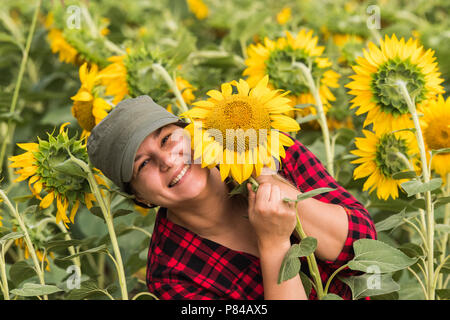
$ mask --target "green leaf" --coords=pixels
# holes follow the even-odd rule
[[[408,181],[401,184],[401,187],[404,189],[408,196],[410,196],[414,195],[418,193],[423,193],[428,191],[432,191],[439,188],[442,184],[442,179],[440,178],[435,178],[426,183],[423,183],[417,180]]]
[[[392,178],[396,180],[407,179],[413,179],[417,177],[416,172],[414,171],[403,171],[401,172],[393,173]]]
[[[21,296],[36,296],[47,295],[58,292],[62,291],[61,289],[53,285],[46,285],[30,283],[25,283],[22,288],[18,289],[15,289],[11,290],[11,293]]]
[[[65,160],[65,161],[54,166],[54,169],[62,173],[69,175],[77,176],[85,178],[87,178],[87,173],[83,171],[83,170],[80,166],[70,159]]]
[[[400,286],[393,280],[391,274],[366,274],[359,276],[343,277],[339,277],[340,280],[345,283],[351,288],[354,301],[355,300],[372,296],[382,295],[396,291],[400,290]]]
[[[134,212],[133,210],[121,209],[116,210],[113,214],[113,218],[116,218],[122,216],[127,215]]]
[[[296,252],[297,253],[297,257],[302,257],[311,255],[316,250],[317,246],[317,239],[316,239],[312,237],[307,237],[303,239],[302,239]]]
[[[403,219],[406,218],[405,209],[402,210],[402,211],[397,214],[392,215],[385,219],[375,224],[375,229],[376,227],[377,232],[385,231],[397,228],[399,226],[404,223]]]
[[[108,249],[107,251],[106,245],[102,245],[100,246],[83,251],[72,255],[61,258],[57,258],[56,260],[63,261],[67,261],[73,259],[73,258],[88,254],[97,253],[108,253]]]
[[[450,289],[437,289],[436,292],[437,296],[441,299],[446,300],[450,300]]]
[[[102,289],[97,286],[97,282],[93,280],[89,280],[82,282],[79,289],[74,289],[69,292],[66,297],[69,300],[81,300],[87,298],[87,297],[95,294],[99,294],[106,295],[106,290]]]
[[[417,258],[411,258],[409,257],[399,250],[392,247],[378,240],[366,239],[360,239],[354,242],[353,246],[355,254],[354,258],[348,263],[349,269],[367,272],[373,272],[386,273],[401,270],[413,264],[417,261]]]
[[[11,280],[16,286],[18,285],[25,280],[36,275],[36,273],[35,269],[31,266],[24,260],[16,262],[12,265],[9,271],[9,275]]]
[[[411,258],[420,257],[424,257],[425,255],[424,251],[423,250],[419,245],[412,243],[404,243],[406,244],[402,244],[398,249],[402,251],[404,253],[409,257]]]
[[[282,262],[278,277],[278,284],[279,284],[294,277],[299,273],[301,266],[300,260],[297,257],[293,256],[292,250],[293,251],[297,249],[293,249],[294,244],[288,251]]]
[[[437,198],[435,202],[434,203],[435,208],[439,207],[448,203],[450,203],[450,196],[446,196],[448,197],[443,197]]]
[[[434,150],[431,151],[433,156],[437,154],[444,153],[450,153],[450,148],[440,148],[442,149]]]
[[[6,243],[7,241],[12,240],[18,239],[23,237],[24,236],[23,232],[12,232],[0,238],[0,244]]]
[[[436,224],[435,226],[435,230],[437,231],[446,233],[450,233],[450,227],[449,225],[441,224]]]
[[[64,249],[73,246],[77,246],[83,243],[84,241],[76,239],[73,239],[69,240],[60,240],[50,241],[45,244],[45,246],[48,252],[49,251],[59,249]]]
[[[321,300],[343,300],[343,298],[337,295],[332,293],[329,293],[324,296],[323,296]]]
[[[292,200],[288,198],[284,198],[283,200],[287,202],[291,201],[296,202],[298,202],[315,196],[326,192],[330,192],[336,190],[336,188],[322,187],[324,188],[319,188],[302,193],[298,195],[296,200]]]
[[[302,281],[303,287],[305,291],[307,297],[309,297],[311,291],[313,286],[313,284],[311,280],[306,274],[301,271],[299,272],[301,281]]]
[[[296,121],[300,124],[308,122],[315,120],[317,120],[319,118],[318,115],[312,114],[310,114],[303,117],[298,117],[297,116]]]

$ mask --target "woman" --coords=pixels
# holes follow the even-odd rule
[[[162,299],[313,299],[317,297],[314,289],[307,297],[299,275],[278,285],[277,280],[281,263],[292,242],[297,241],[292,235],[295,225],[297,211],[306,235],[316,238],[318,242],[316,255],[322,279],[324,283],[333,272],[352,258],[353,253],[352,244],[356,239],[377,237],[373,223],[365,208],[330,176],[316,157],[297,141],[288,148],[278,173],[263,174],[255,179],[261,184],[255,194],[248,184],[248,200],[242,202],[239,197],[229,197],[230,185],[222,181],[217,168],[208,169],[192,162],[193,158],[186,158],[186,151],[191,145],[186,139],[178,139],[180,130],[185,125],[177,118],[146,96],[136,98],[122,101],[105,119],[94,128],[88,140],[88,153],[93,164],[124,191],[134,195],[137,202],[147,206],[160,206],[154,228],[148,256],[147,281],[149,290]],[[331,187],[337,190],[299,202],[297,206],[284,202],[283,198],[296,199],[301,190],[306,191],[320,187]],[[328,291],[347,299],[351,298],[350,289],[335,277]],[[302,270],[308,275],[307,262],[302,260]],[[342,270],[340,275],[350,275],[350,270]]]

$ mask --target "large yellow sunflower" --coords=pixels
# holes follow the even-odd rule
[[[303,29],[294,36],[286,30],[286,37],[281,37],[274,41],[264,37],[264,43],[251,44],[248,49],[248,59],[244,60],[247,66],[242,75],[249,75],[247,80],[250,85],[254,85],[267,74],[270,78],[269,84],[272,88],[285,90],[290,92],[289,97],[294,105],[303,104],[315,104],[315,100],[305,80],[300,75],[300,71],[292,67],[292,62],[294,61],[303,63],[311,68],[313,77],[319,82],[319,92],[324,108],[325,113],[330,107],[330,101],[335,101],[335,97],[329,88],[337,88],[340,75],[334,71],[330,69],[332,63],[325,57],[321,57],[324,50],[324,46],[317,46],[318,40],[317,36],[313,37],[313,30],[307,31]],[[312,107],[301,112],[304,115],[310,112],[316,114],[316,109]]]
[[[93,64],[89,70],[86,62],[79,68],[79,75],[81,83],[81,86],[76,95],[70,98],[74,101],[74,103],[71,110],[73,115],[78,121],[79,125],[83,128],[83,132],[82,137],[88,135],[93,128],[107,115],[111,107],[103,98],[97,96],[95,92],[95,87],[99,80],[98,77],[98,67]]]
[[[437,150],[445,148],[450,148],[450,96],[445,101],[443,96],[439,95],[436,99],[430,100],[426,106],[419,111],[423,111],[423,117],[420,118],[420,122],[427,151],[433,150]],[[441,176],[445,182],[447,174],[450,173],[450,152],[446,153],[439,153],[433,156],[431,167],[435,172]],[[430,155],[428,151],[426,155]]]
[[[211,98],[193,103],[195,107],[183,114],[193,120],[186,128],[191,135],[195,161],[200,158],[203,167],[214,167],[219,164],[222,181],[230,175],[240,184],[250,177],[254,171],[257,177],[264,165],[276,170],[276,164],[273,159],[279,160],[285,156],[284,146],[289,146],[293,144],[293,140],[278,131],[293,132],[300,130],[298,123],[294,119],[282,114],[292,110],[289,99],[285,97],[286,93],[281,93],[268,87],[269,78],[265,75],[255,86],[251,86],[244,80],[235,81],[222,84],[221,91],[211,90],[206,94]],[[233,94],[233,85],[237,91]],[[196,125],[200,121],[200,126]]]
[[[27,152],[8,158],[12,163],[10,167],[15,168],[19,168],[16,172],[20,176],[14,181],[23,181],[29,179],[28,183],[31,191],[36,198],[40,200],[40,208],[47,208],[56,200],[57,211],[56,218],[56,223],[63,222],[67,228],[67,223],[74,223],[74,219],[79,207],[80,202],[84,202],[88,208],[92,207],[92,201],[96,199],[91,192],[87,179],[79,176],[66,174],[63,170],[57,169],[59,165],[69,158],[68,149],[72,155],[86,162],[88,161],[88,157],[86,147],[81,140],[70,138],[64,128],[68,123],[61,126],[58,136],[49,135],[49,141],[39,140],[39,143],[23,143],[17,145]],[[106,185],[101,176],[95,175],[97,182]],[[69,218],[66,214],[71,206]],[[45,197],[41,197],[41,192],[45,192]]]
[[[363,130],[365,138],[355,138],[355,144],[358,150],[352,150],[351,153],[360,157],[352,162],[360,165],[354,171],[354,178],[357,179],[369,176],[363,186],[363,191],[369,190],[370,193],[377,189],[377,198],[387,200],[390,196],[394,199],[398,197],[398,189],[401,183],[407,181],[407,179],[392,179],[393,174],[405,171],[409,171],[412,167],[417,173],[418,167],[414,159],[419,152],[416,139],[413,133],[409,131],[400,131],[393,133],[374,133],[367,130]]]
[[[440,85],[443,81],[440,76],[432,49],[425,50],[419,45],[418,41],[411,38],[406,42],[402,37],[399,41],[394,34],[390,39],[387,35],[384,40],[380,40],[380,48],[370,42],[367,50],[363,49],[364,57],[357,57],[357,65],[352,67],[356,74],[350,77],[354,80],[345,86],[352,90],[348,92],[356,97],[351,100],[353,108],[358,108],[356,115],[368,113],[363,126],[373,123],[374,131],[389,132],[395,130],[414,127],[410,118],[407,105],[397,88],[397,81],[401,80],[407,83],[407,88],[412,99],[419,105],[439,93],[443,93],[443,89]]]

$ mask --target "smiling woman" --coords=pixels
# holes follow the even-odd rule
[[[264,172],[256,178],[260,186],[255,193],[248,187],[248,197],[230,197],[230,184],[222,178],[219,166],[203,166],[201,161],[197,163],[191,153],[191,141],[183,129],[187,125],[146,96],[121,101],[92,131],[87,144],[89,156],[93,164],[115,183],[123,191],[133,194],[137,202],[144,206],[159,206],[148,255],[147,276],[147,288],[161,299],[313,299],[318,297],[314,289],[307,296],[299,275],[279,284],[277,280],[282,261],[293,242],[298,242],[293,233],[296,223],[297,215],[302,221],[305,233],[317,239],[317,252],[319,269],[323,282],[353,257],[353,242],[361,238],[376,238],[376,233],[372,221],[365,208],[334,180],[326,171],[318,159],[298,141],[285,134],[292,142],[284,146],[285,154],[279,171]],[[285,198],[295,199],[301,192],[327,186],[334,191],[301,201],[297,206],[281,200]],[[331,282],[329,291],[347,299],[351,298],[350,289],[338,278]],[[339,275],[351,275],[350,271],[344,270]]]

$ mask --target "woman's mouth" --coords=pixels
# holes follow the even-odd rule
[[[178,175],[170,182],[169,187],[170,188],[171,188],[178,184],[185,175],[188,170],[189,170],[190,166],[190,164],[186,165],[184,167]]]

